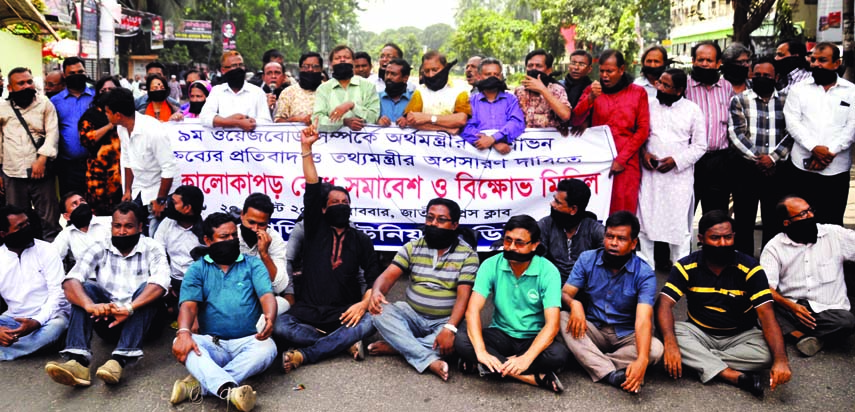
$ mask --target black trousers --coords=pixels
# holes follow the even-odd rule
[[[793,193],[805,199],[815,211],[815,216],[817,223],[833,224],[842,226],[849,190],[849,171],[834,175],[826,176],[818,173],[805,171],[792,166],[789,181]]]
[[[796,316],[781,305],[775,305],[775,314],[783,335],[789,334],[795,331],[799,331],[808,336],[813,336],[822,339],[827,343],[832,345],[845,343],[848,336],[855,332],[855,315],[849,311],[830,309],[818,313],[814,312],[807,301],[803,299],[796,302],[809,309],[816,322],[816,328],[810,329],[798,320]]]
[[[83,194],[87,193],[86,164],[86,159],[58,159],[54,160],[54,165],[59,185],[59,195],[60,197],[69,192],[74,191]]]
[[[521,339],[513,338],[497,328],[483,328],[482,333],[487,352],[494,356],[503,363],[511,356],[524,354],[530,347],[535,338]],[[560,370],[568,360],[570,353],[565,345],[554,340],[545,350],[538,355],[524,374],[546,373]],[[455,350],[462,359],[473,364],[478,361],[474,348],[468,336],[465,322],[462,321],[455,339]]]
[[[728,211],[729,202],[732,189],[732,180],[733,174],[730,168],[731,159],[733,152],[729,149],[706,152],[694,166],[694,191],[696,204],[700,201],[703,215],[713,210],[719,210]]]
[[[782,185],[785,181],[785,177],[791,165],[788,160],[778,162],[773,175],[767,177],[755,166],[755,162],[741,157],[734,157],[731,162],[735,178],[733,182],[733,204],[735,219],[735,248],[744,253],[755,256],[754,234],[755,222],[759,201],[762,223],[762,243],[761,248],[773,237],[782,230],[782,222],[775,215],[776,204],[785,193]]]

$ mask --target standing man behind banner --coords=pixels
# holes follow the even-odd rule
[[[424,73],[424,82],[414,91],[410,101],[404,112],[406,116],[403,122],[399,122],[399,127],[411,127],[421,130],[442,130],[456,135],[466,123],[472,113],[467,93],[455,88],[447,77],[457,60],[447,64],[446,56],[432,49],[423,55],[421,68]]]
[[[573,111],[572,123],[573,127],[582,127],[590,117],[592,126],[608,125],[618,153],[612,164],[609,176],[614,176],[611,199],[610,214],[623,209],[632,213],[637,212],[639,186],[641,177],[638,151],[648,138],[650,129],[648,99],[647,92],[640,86],[632,84],[625,72],[626,67],[623,55],[620,51],[609,49],[600,54],[600,81],[594,82],[585,91]]]
[[[329,57],[332,70],[333,79],[319,86],[317,90],[312,118],[319,119],[319,125],[323,131],[335,131],[343,125],[354,131],[360,131],[367,124],[376,122],[379,116],[380,107],[379,98],[374,86],[369,80],[354,75],[353,68],[353,50],[345,45],[339,45],[332,50]]]
[[[221,68],[225,82],[213,87],[199,116],[202,124],[209,127],[239,128],[245,131],[250,131],[255,129],[257,123],[272,123],[266,95],[259,87],[246,82],[246,74],[245,65],[241,54],[236,51],[232,50],[223,53],[221,60]]]

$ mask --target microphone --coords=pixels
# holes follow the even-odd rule
[[[270,91],[270,93],[274,93],[277,87],[277,83],[275,82],[269,82],[267,86]]]

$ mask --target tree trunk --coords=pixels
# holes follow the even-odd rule
[[[751,33],[761,26],[774,4],[776,0],[765,0],[757,7],[752,9],[751,4],[752,0],[734,0],[732,4],[734,9],[733,30],[733,40],[741,43],[747,46],[751,45],[750,38]]]

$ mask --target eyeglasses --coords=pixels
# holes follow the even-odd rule
[[[316,70],[320,70],[321,69],[321,65],[315,64],[305,64],[301,66],[300,65],[300,69],[304,71]]]
[[[585,67],[589,65],[588,63],[582,62],[577,62],[571,61],[569,64],[569,66],[574,67]]]
[[[521,248],[532,243],[532,241],[525,241],[518,239],[514,239],[509,237],[505,237],[503,240],[503,244],[506,246],[510,246],[512,244],[516,246],[517,248]]]
[[[674,88],[673,86],[657,80],[656,83],[661,85],[663,89],[668,90],[673,90]]]
[[[223,68],[226,72],[231,70],[237,68],[245,69],[246,67],[244,63],[239,63],[237,64],[236,64],[228,66],[224,66]]]
[[[812,214],[815,212],[813,208],[809,207],[810,208],[806,209],[795,215],[790,217],[788,220],[794,220],[798,218],[805,218],[809,213]]]
[[[443,216],[439,216],[427,215],[425,219],[426,224],[427,223],[435,222],[438,224],[443,225],[448,223],[452,221],[452,220]]]

